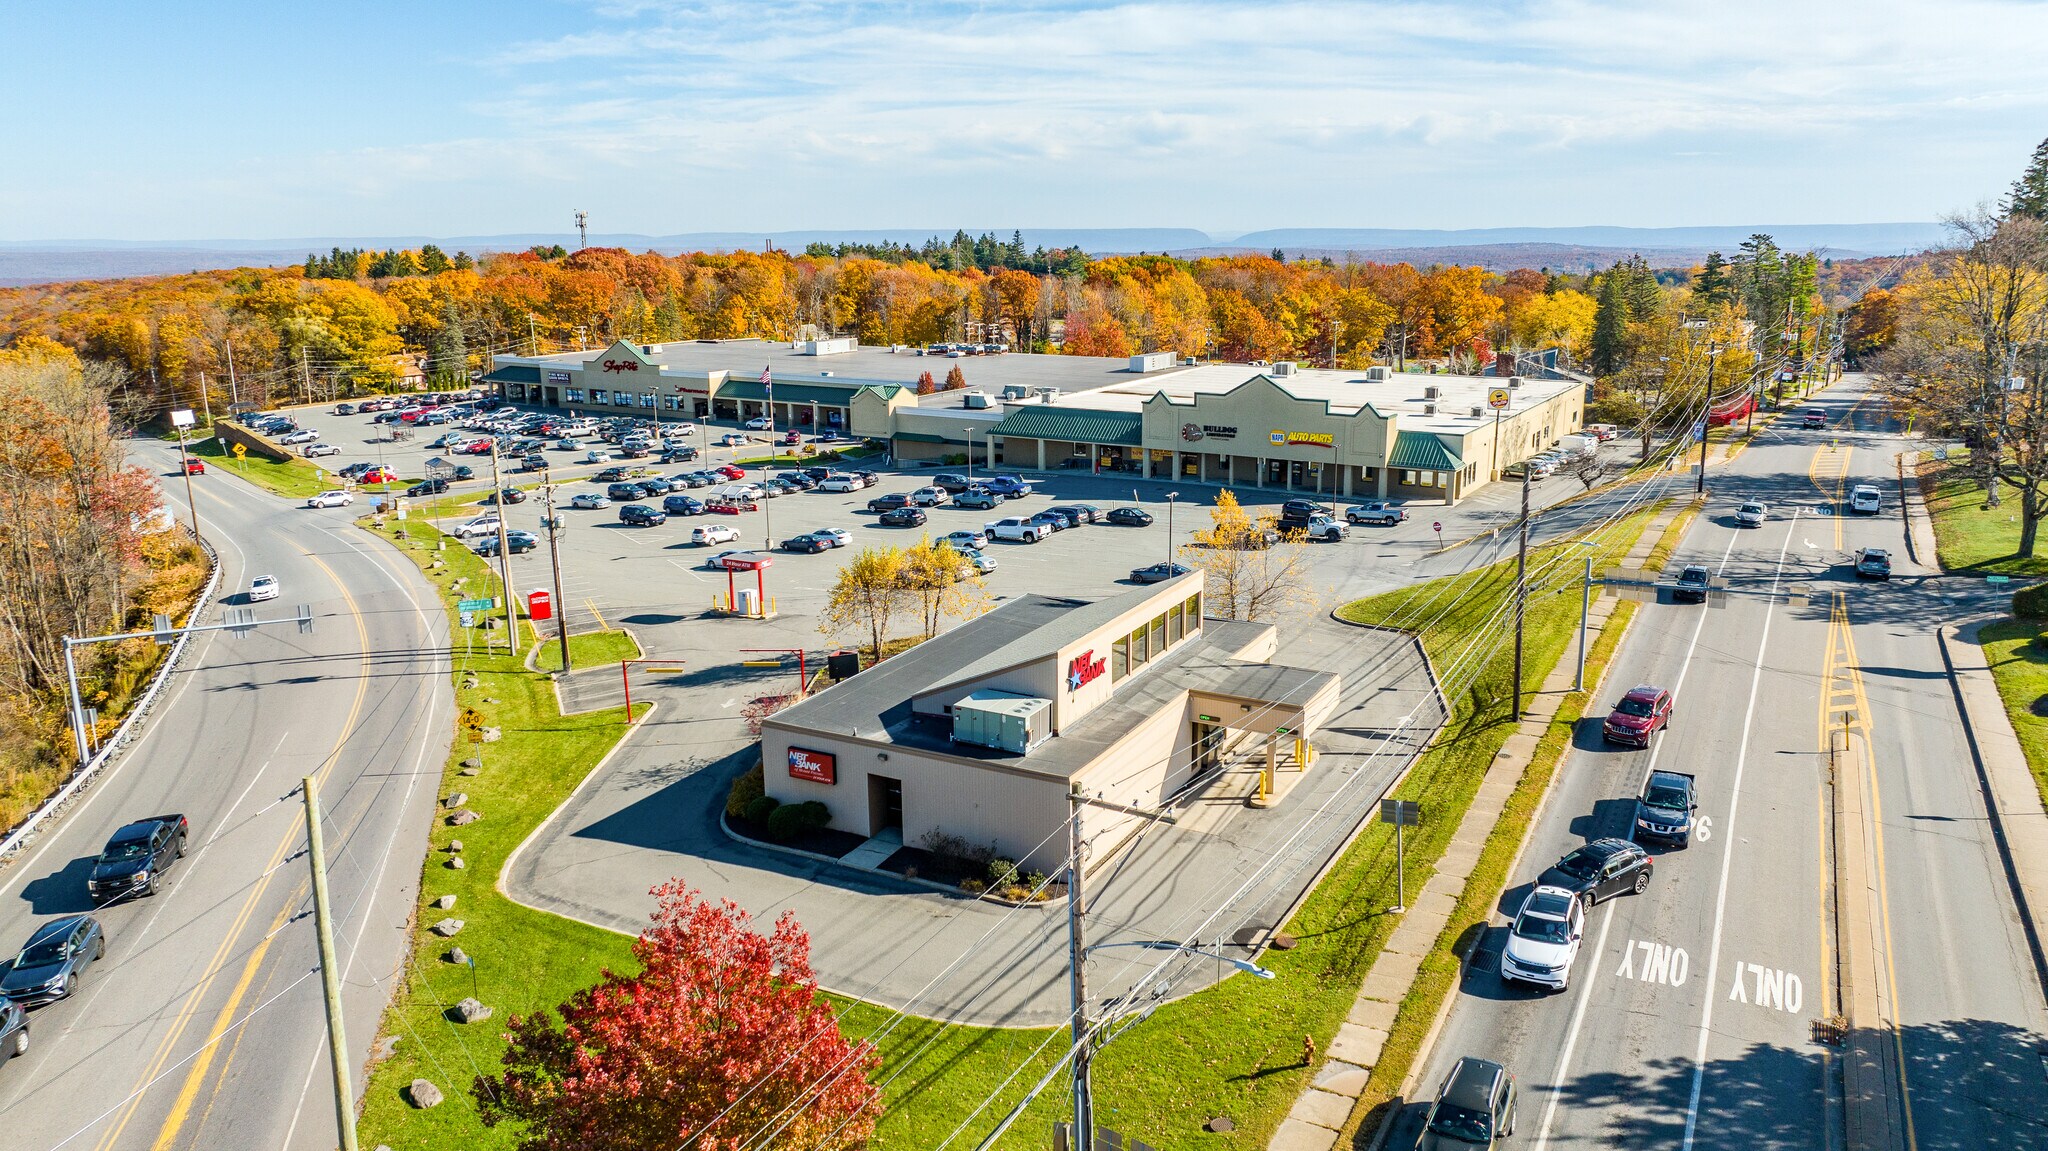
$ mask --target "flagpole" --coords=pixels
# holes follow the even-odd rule
[[[776,444],[775,417],[772,398],[772,365],[765,365],[761,378],[764,388],[764,416],[767,421],[771,462],[774,456]],[[764,532],[763,551],[773,551],[774,545],[771,521],[770,502],[764,499],[762,504]],[[763,466],[763,481],[768,478],[766,465]]]

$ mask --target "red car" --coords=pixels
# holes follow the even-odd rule
[[[734,480],[744,479],[745,475],[744,470],[731,464],[727,464],[712,469],[726,478]]]
[[[397,473],[387,468],[381,468],[373,467],[364,473],[357,482],[366,484],[389,481],[396,482],[400,479]]]
[[[200,460],[195,458],[187,458],[184,464],[184,474],[191,475],[205,474],[206,470],[204,463]]]
[[[738,515],[742,513],[759,510],[759,504],[750,500],[714,497],[706,502],[704,510],[710,514],[731,515]]]
[[[1629,690],[1603,724],[1603,737],[1607,742],[1629,744],[1647,748],[1656,732],[1668,726],[1673,706],[1672,696],[1667,690],[1650,685],[1640,685]]]
[[[782,443],[786,445],[800,445],[802,442],[802,435],[796,430],[792,429],[785,434],[782,439]]]

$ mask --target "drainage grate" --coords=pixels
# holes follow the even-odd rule
[[[1498,950],[1487,948],[1473,950],[1468,961],[1468,970],[1475,973],[1491,973],[1497,971],[1500,954]]]
[[[1841,1015],[1811,1019],[1810,1028],[1812,1041],[1823,1046],[1841,1048],[1846,1042],[1846,1019]]]

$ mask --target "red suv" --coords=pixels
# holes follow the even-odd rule
[[[1654,686],[1640,685],[1628,691],[1603,724],[1603,735],[1606,742],[1628,744],[1647,748],[1656,732],[1668,726],[1672,710],[1672,697],[1668,691]]]

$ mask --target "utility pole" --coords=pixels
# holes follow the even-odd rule
[[[238,385],[235,370],[231,338],[225,338],[224,342],[226,349],[226,359],[230,377],[231,395],[231,407],[239,407]]]
[[[329,1052],[332,1071],[340,1151],[357,1151],[353,1101],[341,998],[340,972],[337,968],[325,864],[324,845],[315,777],[307,776],[302,778],[318,944],[327,1023]]]
[[[1582,611],[1578,639],[1578,656],[1574,691],[1584,691],[1584,681],[1590,605],[1590,590],[1593,573],[1593,556],[1589,553],[1585,558],[1585,571],[1582,586]]]
[[[1712,414],[1716,358],[1719,353],[1719,348],[1711,343],[1708,355],[1709,367],[1705,386],[1706,404],[1699,426],[1700,453],[1699,472],[1696,485],[1696,494],[1705,496],[1705,482],[1708,444],[1707,433]]]
[[[208,393],[208,385],[205,371],[199,371],[200,380],[200,388],[202,400],[202,407],[210,427],[212,420],[210,409],[210,397]]]
[[[200,542],[200,527],[196,501],[192,487],[186,441],[186,425],[176,423],[178,415],[174,412],[173,416],[180,454],[180,468],[186,490],[195,542]]]
[[[511,655],[519,655],[519,638],[517,634],[517,621],[514,603],[515,596],[509,575],[509,551],[504,497],[500,479],[497,439],[491,439],[490,457],[497,522],[498,555],[502,587],[505,599],[505,616]]]
[[[542,486],[553,578],[553,607],[556,619],[560,649],[561,671],[565,675],[572,669],[566,626],[566,606],[563,599],[561,569],[557,537],[557,521],[552,498],[554,484],[550,482]]]
[[[540,354],[540,346],[538,341],[536,321],[533,312],[528,313],[530,336],[530,341],[532,348],[532,354],[536,355]]]
[[[1082,831],[1082,798],[1077,789],[1070,793],[1068,896],[1071,1025],[1074,1050],[1072,1069],[1073,1132],[1070,1147],[1088,1151],[1094,1145],[1094,1130],[1091,1081],[1092,1041],[1089,1031],[1085,977],[1086,948],[1084,941],[1084,920],[1086,909],[1083,885],[1085,843]]]
[[[1527,600],[1526,561],[1530,530],[1530,511],[1529,506],[1531,469],[1525,465],[1521,485],[1521,514],[1517,558],[1512,717],[1517,720],[1522,719],[1524,649]]]
[[[312,398],[310,379],[310,371],[306,348],[303,344],[301,349],[302,367],[302,375],[303,387],[307,402],[311,402]]]

